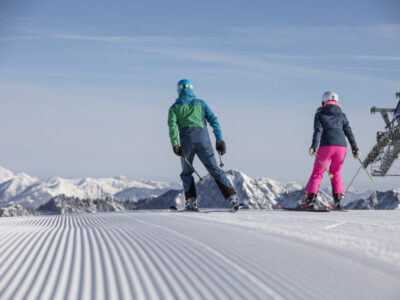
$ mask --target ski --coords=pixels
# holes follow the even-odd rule
[[[334,211],[343,212],[348,212],[348,210],[344,209],[340,209],[334,208],[330,210]]]
[[[276,207],[276,208],[284,210],[293,211],[314,212],[330,212],[330,208],[328,207],[327,206],[322,209],[315,209],[299,208],[293,208],[283,207],[282,205],[278,204]]]
[[[195,210],[181,209],[179,209],[175,206],[170,206],[170,211],[177,212],[192,212],[196,213],[197,212],[202,212],[199,209]]]
[[[244,205],[244,203],[240,203],[240,204],[233,207],[232,209],[232,213],[235,213],[239,211]]]
[[[170,207],[170,211],[172,212],[181,213],[213,213],[224,212],[235,213],[240,210],[240,208],[244,205],[241,205],[238,210],[232,209],[218,209],[204,210],[200,210],[200,209],[196,211],[193,210],[179,209],[177,207],[173,206]]]
[[[341,208],[338,208],[334,206],[330,207],[331,206],[325,206],[329,208],[329,210],[334,211],[342,212],[346,212],[349,210],[344,209],[340,207]]]
[[[280,209],[286,210],[289,211],[295,211],[312,212],[330,212],[330,210],[328,209],[311,209],[295,208],[291,208],[281,207]]]

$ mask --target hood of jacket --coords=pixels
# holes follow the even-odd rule
[[[329,115],[333,115],[338,113],[342,113],[341,107],[339,103],[332,101],[328,101],[320,110],[321,113]]]
[[[195,96],[192,89],[188,88],[184,88],[180,90],[179,96],[176,100],[177,103],[182,103],[189,102],[197,98]]]

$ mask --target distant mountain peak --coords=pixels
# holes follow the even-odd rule
[[[15,176],[14,173],[9,170],[5,168],[0,166],[0,183],[1,183],[10,179],[14,177]]]
[[[22,205],[35,208],[53,199],[63,204],[65,211],[73,211],[78,212],[82,201],[84,200],[90,212],[97,204],[89,202],[95,199],[113,199],[101,205],[111,205],[110,209],[120,210],[124,209],[121,205],[127,201],[135,205],[127,205],[132,208],[168,208],[171,204],[182,208],[184,204],[184,194],[182,190],[182,184],[142,179],[138,181],[127,180],[123,175],[111,178],[99,178],[89,177],[74,179],[66,179],[56,176],[44,179],[32,177],[24,173],[16,174],[0,166],[0,206],[6,205],[11,202],[15,203],[9,207],[10,213],[22,212],[18,205]],[[278,203],[290,206],[296,206],[298,201],[304,197],[304,187],[294,182],[281,182],[267,178],[253,178],[238,170],[232,169],[225,171],[229,180],[234,187],[241,200],[245,202],[247,208],[273,209]],[[342,205],[353,204],[348,208],[369,209],[395,209],[399,207],[400,188],[391,191],[374,193],[350,202],[349,195],[353,193],[355,198],[362,195],[355,192],[348,192]],[[196,182],[198,198],[201,207],[230,207],[230,203],[222,196],[214,180],[210,175],[206,175],[203,182]],[[318,196],[320,205],[332,205],[329,189],[325,192],[321,190]],[[68,210],[68,205],[72,205],[72,210]],[[97,207],[94,211],[99,211]]]
[[[384,192],[377,191],[372,193],[367,199],[360,199],[352,202],[346,205],[345,208],[350,209],[369,209],[367,210],[382,209],[387,210],[400,209],[400,189],[395,189]]]
[[[43,179],[32,177],[24,173],[16,174],[0,166],[0,206],[6,205],[12,201],[18,204],[37,207],[45,203],[52,198],[61,194],[64,194],[69,197],[78,197],[81,199],[103,199],[126,191],[123,200],[127,199],[135,201],[142,198],[146,198],[151,196],[155,197],[170,189],[182,188],[179,183],[170,183],[158,181],[139,181],[129,180],[124,176],[119,176],[112,178],[99,178],[89,177],[74,179],[66,179],[61,177],[55,176]]]

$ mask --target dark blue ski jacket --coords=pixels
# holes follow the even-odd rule
[[[347,146],[345,137],[347,137],[352,148],[357,147],[356,142],[348,121],[345,114],[342,112],[341,107],[337,102],[332,101],[328,101],[321,109],[319,109],[315,115],[314,124],[314,131],[312,143],[312,147],[318,148],[316,147],[331,146]]]

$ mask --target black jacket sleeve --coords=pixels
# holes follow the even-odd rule
[[[343,129],[344,133],[347,138],[348,139],[351,146],[353,148],[357,147],[357,144],[354,136],[352,132],[352,130],[349,124],[349,122],[345,114],[342,115],[344,116]]]
[[[312,141],[312,147],[317,148],[320,142],[321,134],[322,136],[323,127],[318,113],[316,113],[314,119],[314,131]]]

